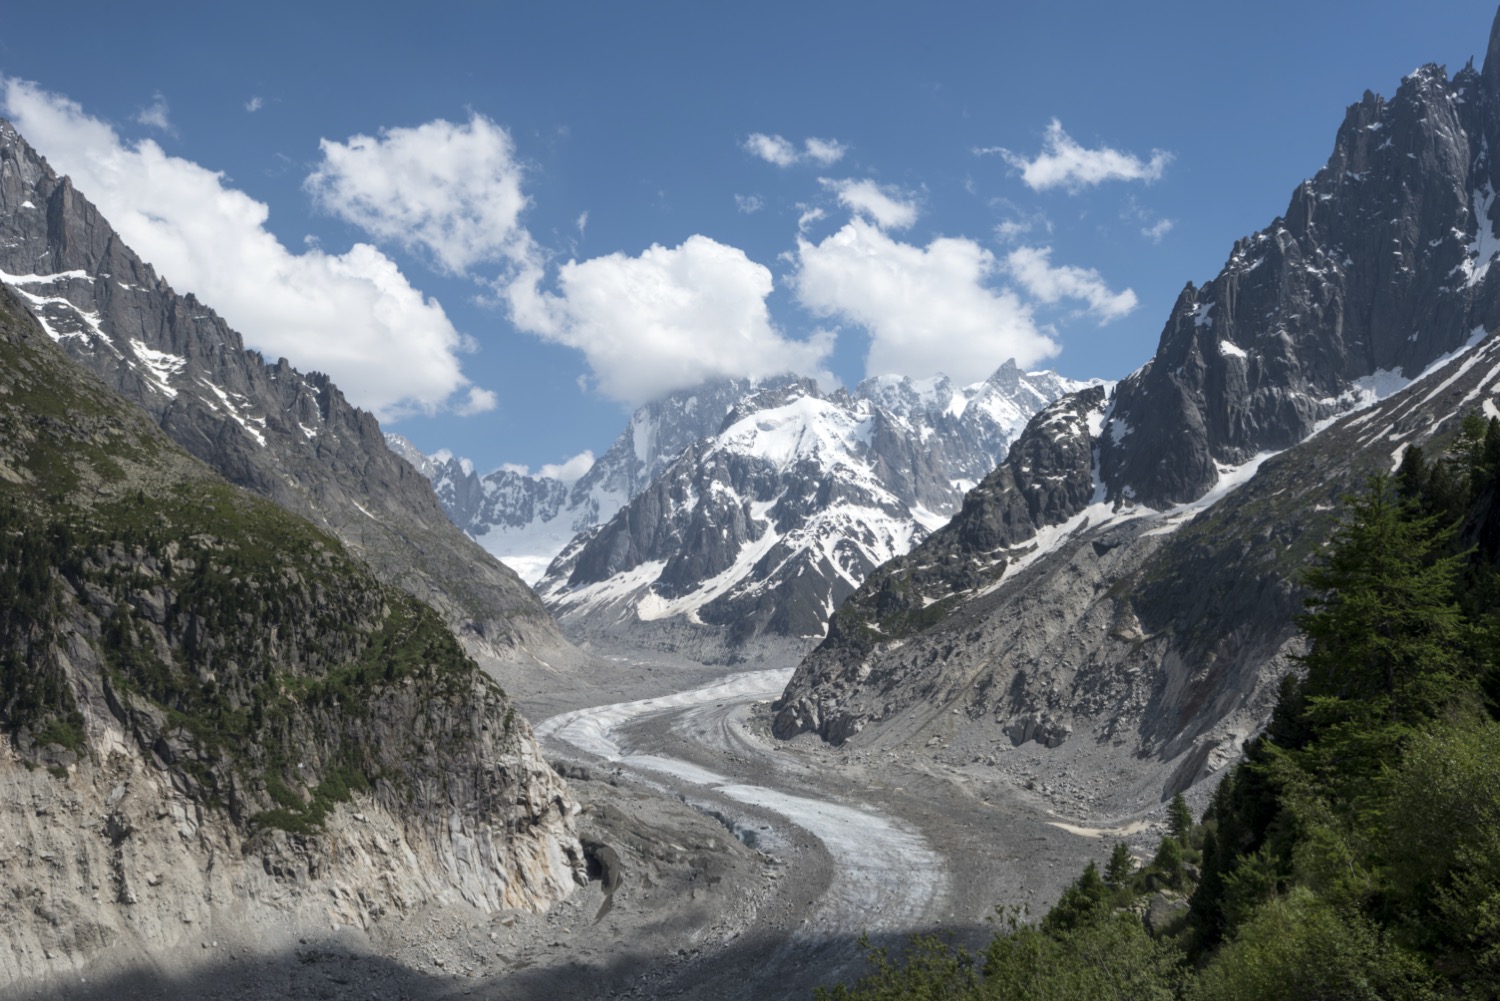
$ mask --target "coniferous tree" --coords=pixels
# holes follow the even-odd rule
[[[1386,477],[1376,477],[1365,494],[1351,500],[1352,517],[1335,535],[1326,559],[1307,574],[1304,580],[1315,593],[1299,622],[1310,644],[1304,696],[1323,705],[1308,707],[1315,716],[1382,715],[1394,723],[1410,723],[1427,717],[1448,698],[1461,671],[1461,654],[1464,646],[1463,623],[1454,592],[1462,557],[1451,553],[1452,531],[1431,515],[1417,515],[1410,504],[1396,499]]]
[[[1125,842],[1117,842],[1106,866],[1104,877],[1105,882],[1112,887],[1122,887],[1132,874],[1135,867],[1134,860]]]
[[[1169,828],[1172,837],[1185,846],[1193,827],[1193,820],[1191,812],[1182,794],[1178,792],[1173,798],[1168,807],[1167,815]]]

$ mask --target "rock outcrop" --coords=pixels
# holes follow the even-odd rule
[[[503,691],[467,656],[434,610],[374,576],[335,536],[224,480],[174,444],[147,415],[66,357],[13,293],[0,288],[0,785],[8,808],[0,814],[0,855],[8,888],[0,907],[0,981],[25,983],[56,975],[91,972],[200,939],[347,926],[372,930],[385,918],[437,902],[485,910],[544,908],[586,878],[586,863],[573,827],[576,806]]]

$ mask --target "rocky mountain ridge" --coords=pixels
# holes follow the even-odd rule
[[[1391,449],[1446,433],[1465,410],[1494,411],[1493,341],[1475,347],[1500,321],[1500,287],[1488,272],[1500,245],[1490,214],[1494,169],[1488,149],[1500,140],[1500,28],[1498,21],[1482,73],[1467,66],[1450,80],[1440,67],[1426,66],[1405,78],[1391,102],[1368,93],[1346,113],[1327,166],[1297,189],[1285,216],[1235,246],[1220,275],[1200,289],[1188,285],[1169,316],[1155,357],[1107,396],[1084,391],[1035,416],[1003,465],[967,496],[958,517],[906,556],[879,568],[835,615],[827,640],[802,663],[778,706],[776,732],[785,738],[810,730],[833,742],[927,741],[948,746],[1021,749],[1033,768],[1054,774],[1074,759],[1135,777],[1095,799],[1121,808],[1174,791],[1236,754],[1239,739],[1259,726],[1294,645],[1299,573],[1331,526],[1339,495],[1392,462]]]
[[[823,635],[831,611],[876,565],[907,550],[947,518],[968,486],[992,467],[1032,410],[1080,384],[1046,372],[1024,373],[1008,361],[988,381],[959,388],[946,379],[874,378],[850,390],[823,391],[812,379],[766,379],[731,403],[713,433],[691,443],[613,517],[573,540],[548,569],[537,590],[573,636],[602,644],[616,639],[711,661],[800,654]]]
[[[71,362],[28,312],[34,304],[0,288],[0,731],[0,782],[10,806],[0,820],[8,893],[0,909],[0,982],[27,983],[91,973],[218,934],[285,936],[344,927],[372,934],[382,922],[433,904],[460,904],[483,912],[545,908],[586,878],[584,854],[574,830],[575,804],[503,691],[468,658],[433,610],[371,574],[334,536],[225,481],[170,441],[148,415]]]
[[[610,448],[574,480],[501,468],[480,476],[468,460],[443,452],[428,457],[398,435],[387,435],[390,447],[428,477],[442,505],[455,524],[533,585],[540,580],[549,564],[576,535],[606,521],[650,484],[683,449],[717,431],[726,413],[757,386],[753,380],[735,379],[710,382],[692,391],[675,393],[637,408]]]
[[[327,376],[298,372],[284,359],[269,365],[209,308],[191,295],[179,295],[135,254],[66,177],[59,178],[9,123],[0,121],[0,281],[14,288],[49,335],[74,358],[127,398],[144,408],[177,443],[228,478],[333,532],[380,576],[433,605],[476,653],[507,662],[577,658],[528,588],[452,526],[424,478],[389,452],[374,416],[351,405]]]

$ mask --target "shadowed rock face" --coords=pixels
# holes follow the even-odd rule
[[[1285,214],[1259,233],[1237,242],[1221,274],[1201,288],[1185,287],[1169,317],[1154,359],[1120,384],[1101,446],[1100,473],[1112,500],[1127,499],[1158,508],[1194,500],[1217,482],[1217,465],[1240,465],[1260,452],[1283,450],[1308,436],[1316,422],[1348,408],[1356,383],[1382,372],[1415,377],[1435,359],[1462,346],[1477,326],[1489,326],[1498,295],[1488,272],[1500,211],[1492,211],[1497,169],[1489,150],[1500,137],[1486,132],[1500,97],[1472,67],[1450,80],[1439,67],[1427,66],[1407,77],[1390,102],[1369,92],[1346,112],[1327,165],[1295,190]]]
[[[351,405],[326,375],[298,372],[284,359],[269,365],[210,309],[191,295],[179,295],[126,245],[68,178],[59,178],[12,126],[0,120],[0,268],[53,338],[76,360],[148,413],[178,444],[228,478],[333,532],[387,581],[432,604],[475,650],[508,659],[526,659],[532,651],[566,660],[568,647],[529,588],[452,525],[424,477],[388,450],[374,416]]]
[[[1076,394],[1036,414],[1002,466],[970,493],[956,519],[908,554],[879,568],[834,616],[827,640],[803,661],[778,706],[777,735],[817,732],[827,740],[898,743],[937,734],[938,713],[953,709],[974,741],[988,725],[1009,743],[1041,742],[1061,760],[1083,754],[1080,745],[1121,747],[1155,778],[1124,796],[1149,797],[1190,782],[1237,753],[1237,742],[1259,725],[1296,644],[1297,576],[1333,526],[1340,495],[1396,461],[1391,449],[1428,439],[1495,395],[1491,341],[1419,384],[1310,438],[1321,423],[1386,393],[1500,325],[1500,280],[1490,267],[1500,244],[1493,149],[1500,150],[1500,24],[1498,20],[1482,74],[1468,66],[1451,79],[1432,65],[1407,76],[1390,102],[1367,92],[1346,114],[1327,165],[1295,191],[1286,213],[1257,235],[1237,241],[1221,274],[1201,288],[1186,287],[1168,318],[1155,357],[1119,384],[1112,396]],[[1230,469],[1282,450],[1248,482],[1186,524]]]

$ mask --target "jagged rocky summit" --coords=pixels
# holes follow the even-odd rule
[[[541,579],[550,564],[576,535],[601,524],[647,487],[684,448],[716,432],[726,412],[757,388],[754,380],[728,379],[708,383],[691,392],[677,393],[638,408],[610,448],[573,481],[501,468],[480,476],[469,461],[445,452],[427,457],[399,435],[386,435],[391,448],[427,475],[447,515],[463,530],[532,585]]]
[[[1278,678],[1296,665],[1299,574],[1331,530],[1342,494],[1398,461],[1401,448],[1449,435],[1465,411],[1497,414],[1493,341],[1483,340],[1500,322],[1500,279],[1490,272],[1500,244],[1493,208],[1500,144],[1500,25],[1498,21],[1482,71],[1425,66],[1405,78],[1391,101],[1368,93],[1347,111],[1327,164],[1295,190],[1284,216],[1236,244],[1217,278],[1180,293],[1152,359],[1107,394],[1094,388],[1065,398],[1035,415],[1002,464],[965,498],[959,515],[908,554],[879,567],[834,616],[827,639],[802,662],[777,707],[775,732],[785,738],[804,732],[865,746],[918,745],[956,761],[998,762],[1054,799],[1082,810],[1130,809],[1185,787],[1232,759],[1269,712]],[[1113,781],[1079,778],[1103,770]]]
[[[573,637],[597,644],[624,641],[706,660],[744,660],[764,656],[798,656],[823,635],[830,613],[876,565],[908,549],[951,516],[965,490],[993,468],[1031,412],[1083,384],[1046,372],[1024,372],[1009,361],[983,382],[960,388],[946,378],[871,377],[851,391],[824,391],[812,380],[795,377],[712,383],[641,408],[605,455],[573,486],[502,470],[481,479],[450,456],[428,464],[429,473],[454,518],[495,552],[505,545],[542,539],[550,526],[562,527],[550,539],[560,547],[536,588]]]
[[[0,119],[0,281],[14,288],[43,327],[73,358],[149,413],[174,441],[225,476],[333,533],[381,577],[433,605],[475,654],[505,662],[565,662],[577,657],[528,587],[452,525],[425,478],[389,451],[375,417],[351,405],[327,375],[297,372],[284,358],[269,365],[210,309],[191,295],[179,295],[134,253],[67,177],[60,178],[10,124]]]
[[[496,911],[544,908],[586,878],[586,862],[573,825],[578,808],[503,691],[466,654],[433,609],[375,576],[330,533],[223,479],[172,442],[147,414],[69,359],[28,312],[36,304],[0,287],[0,743],[0,855],[8,887],[0,912],[0,985],[72,984],[224,938],[253,953],[295,947],[297,936],[344,930],[376,937],[382,925],[439,904]]]

